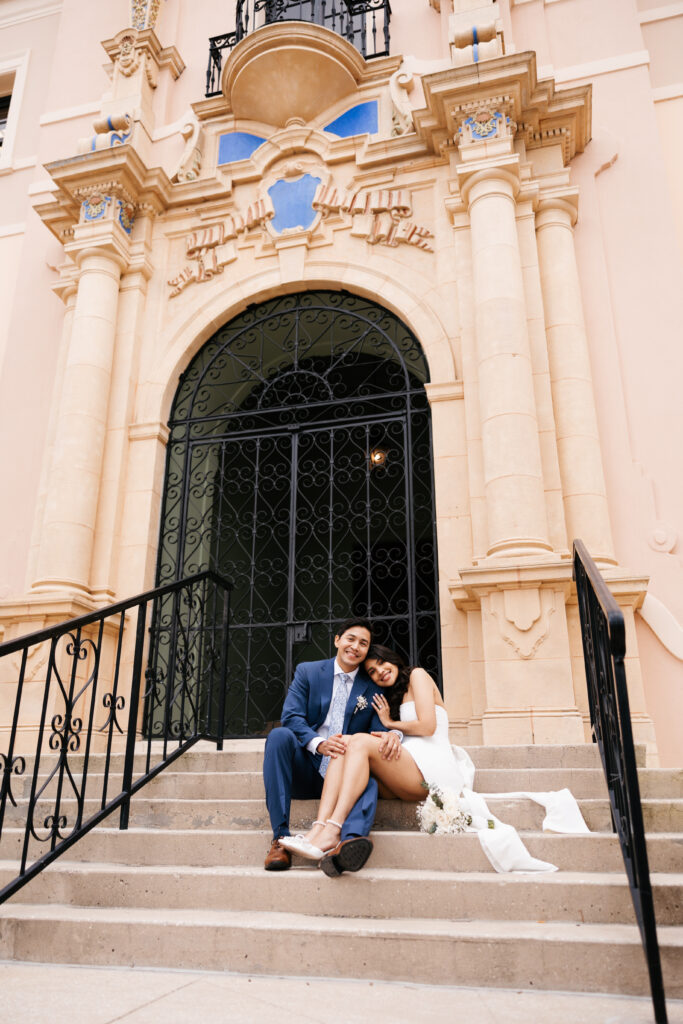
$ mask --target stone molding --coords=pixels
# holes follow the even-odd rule
[[[437,402],[457,400],[462,400],[464,397],[464,383],[461,381],[446,381],[434,383],[428,383],[424,384],[430,406]]]
[[[414,119],[417,133],[436,153],[452,147],[468,117],[487,111],[490,119],[498,112],[510,117],[515,126],[515,135],[525,141],[527,149],[560,144],[565,165],[578,153],[583,152],[591,133],[591,88],[587,85],[556,91],[554,81],[550,79],[538,80],[535,52],[524,52],[499,57],[480,63],[450,69],[423,77],[426,108],[415,112]]]
[[[469,611],[480,608],[481,598],[497,591],[535,587],[549,587],[563,592],[569,605],[578,603],[572,576],[572,562],[568,559],[554,562],[540,561],[505,565],[492,563],[459,570],[459,579],[449,580],[448,589],[455,606],[460,610]],[[601,573],[612,594],[620,605],[638,610],[644,601],[649,581],[648,576],[632,575],[616,569],[605,569]]]

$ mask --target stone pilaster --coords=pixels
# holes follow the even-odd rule
[[[116,329],[120,276],[126,264],[127,240],[123,232],[111,221],[109,230],[88,230],[95,225],[82,225],[86,230],[69,247],[80,271],[71,335],[65,367],[60,415],[57,424],[38,562],[38,576],[33,585],[34,590],[61,589],[89,592],[91,562],[100,486]]]
[[[519,189],[518,158],[511,154],[511,144],[489,157],[485,150],[475,163],[465,162],[458,168],[461,192],[467,204],[471,226],[473,282],[481,428],[488,527],[488,556],[521,557],[542,555],[551,550],[548,533],[523,280],[516,225],[516,199]]]
[[[542,195],[536,216],[536,225],[552,392],[568,539],[570,548],[574,538],[582,539],[595,559],[604,564],[615,563],[601,454],[589,356],[573,237],[573,227],[577,217],[575,191],[553,195]]]

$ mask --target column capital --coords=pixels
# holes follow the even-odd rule
[[[521,186],[519,160],[518,155],[514,154],[498,159],[481,161],[474,164],[458,165],[457,170],[461,195],[470,209],[477,200],[489,195],[501,194],[515,202]]]
[[[81,234],[65,246],[65,252],[73,258],[78,267],[81,275],[86,268],[86,264],[93,261],[101,261],[106,265],[115,264],[119,273],[123,273],[128,267],[129,259],[127,240],[119,238],[114,230],[109,231],[101,230]]]
[[[551,192],[541,191],[536,208],[536,225],[537,231],[551,224],[573,228],[578,219],[578,189],[569,189],[555,190]]]

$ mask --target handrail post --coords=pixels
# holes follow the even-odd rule
[[[147,607],[147,602],[143,602],[138,607],[135,648],[130,699],[127,741],[126,746],[122,787],[125,798],[121,806],[120,825],[120,830],[128,829],[136,736],[138,711],[141,683]]]
[[[221,665],[220,678],[219,717],[217,734],[217,749],[222,752],[225,728],[225,715],[227,680],[228,640],[229,620],[229,604],[230,594],[229,590],[224,590],[223,597],[222,622],[221,620],[222,636]]]

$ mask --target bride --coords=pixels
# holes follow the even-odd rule
[[[380,797],[416,802],[425,799],[427,788],[433,787],[457,795],[462,812],[471,819],[471,829],[477,832],[484,852],[497,871],[553,871],[555,866],[530,857],[513,827],[502,823],[491,814],[482,796],[473,792],[474,766],[465,750],[451,746],[448,733],[448,715],[436,684],[426,671],[418,667],[408,667],[401,656],[388,648],[373,643],[365,661],[365,669],[374,683],[386,692],[373,696],[373,706],[386,730],[400,729],[404,737],[396,757],[387,757],[383,751],[383,733],[361,733],[343,737],[346,747],[345,754],[330,761],[323,788],[317,817],[307,834],[280,838],[281,845],[306,858],[320,861],[320,866],[329,877],[339,875],[342,870],[359,870],[372,852],[372,842],[366,837],[355,837],[340,845],[341,828],[347,815],[366,786],[370,773],[378,780]],[[505,795],[529,797],[544,805],[549,813],[543,826],[556,831],[588,831],[576,803],[567,789],[558,793],[533,794],[521,793]],[[338,847],[354,847],[337,860]]]

